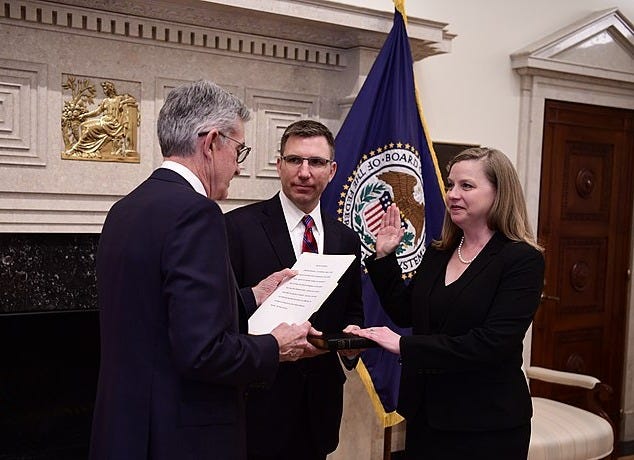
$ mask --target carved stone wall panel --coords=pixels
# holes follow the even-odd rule
[[[591,239],[583,240],[562,238],[560,244],[561,271],[560,275],[561,281],[559,285],[562,291],[560,297],[566,299],[566,304],[558,304],[557,309],[563,313],[581,314],[602,311],[603,297],[605,292],[606,252],[606,239]]]
[[[47,74],[46,64],[32,63],[7,59],[0,59],[0,164],[31,166],[44,166],[46,162],[46,157],[42,148],[43,141],[46,137],[45,124],[47,107],[44,88]]]
[[[198,28],[208,34],[206,43],[203,35],[182,33],[174,42],[172,31],[181,26],[151,19],[126,17],[122,29],[117,27],[119,19],[115,13],[82,9],[78,16],[71,7],[48,3],[11,1],[8,7],[0,8],[0,39],[9,44],[0,51],[0,60],[18,62],[17,56],[27,56],[35,62],[47,62],[48,73],[42,73],[31,87],[49,107],[30,111],[41,116],[41,131],[33,138],[42,146],[36,159],[43,167],[27,175],[1,172],[4,191],[12,191],[12,200],[25,199],[23,204],[0,204],[0,226],[3,231],[100,231],[94,220],[103,222],[104,213],[97,209],[93,215],[77,208],[74,213],[62,208],[77,201],[60,202],[59,206],[49,200],[50,208],[43,209],[40,218],[29,206],[29,196],[61,198],[64,194],[89,196],[93,193],[96,203],[106,197],[111,204],[146,178],[162,161],[156,135],[156,117],[167,92],[177,84],[202,78],[212,79],[244,100],[253,112],[252,121],[247,124],[246,141],[254,147],[254,152],[245,165],[242,176],[235,179],[230,190],[230,199],[221,206],[225,209],[270,196],[278,190],[273,153],[269,167],[270,177],[257,177],[255,161],[259,152],[274,152],[281,132],[278,128],[262,136],[256,126],[258,114],[254,104],[246,101],[246,87],[267,94],[272,91],[276,97],[290,91],[286,99],[293,100],[306,91],[322,94],[326,104],[316,104],[312,114],[332,122],[342,117],[336,101],[344,94],[348,94],[354,89],[347,83],[355,80],[356,67],[348,69],[344,66],[345,59],[339,59],[338,64],[320,63],[331,52],[327,46],[277,41],[268,37],[251,37],[254,44],[245,49],[247,41],[233,37],[229,33]],[[63,83],[69,75],[100,81],[113,80],[119,90],[133,94],[138,101],[141,114],[139,137],[140,164],[113,164],[62,160],[60,154],[64,147],[60,123],[61,110],[64,104]],[[169,33],[168,42],[155,37],[161,30]],[[273,148],[261,148],[261,138],[268,139]],[[291,111],[302,116],[310,111],[294,107]],[[272,122],[271,126],[287,124],[285,119]],[[143,38],[134,37],[135,30],[143,34]],[[320,107],[326,107],[327,113],[319,114]],[[34,64],[25,63],[26,69],[31,70]],[[165,28],[152,28],[160,22]],[[329,83],[335,87],[324,92]],[[338,48],[337,53],[349,53]],[[0,154],[0,165],[5,162]],[[316,61],[307,64],[305,59]]]
[[[275,166],[276,159],[279,154],[279,142],[282,134],[286,127],[293,122],[303,118],[315,118],[320,111],[319,96],[305,93],[297,94],[247,89],[246,100],[247,105],[252,109],[254,117],[254,128],[257,134],[255,141],[256,154],[254,168],[254,175],[259,178],[279,178]]]
[[[570,171],[570,175],[564,178],[564,196],[562,200],[562,217],[566,219],[577,220],[581,219],[591,221],[607,221],[609,217],[610,191],[612,171],[612,153],[610,145],[599,144],[590,142],[574,142],[567,145],[568,152],[565,156],[566,160],[565,170]]]
[[[247,203],[268,198],[279,191],[280,185],[276,167],[276,160],[279,154],[279,142],[284,130],[290,123],[303,118],[319,119],[321,101],[318,96],[305,93],[298,93],[245,88],[245,103],[252,112],[252,119],[246,126],[246,134],[247,144],[252,143],[253,150],[243,165],[241,175],[232,181],[228,200],[222,204],[223,209],[228,210]]]
[[[59,233],[67,232],[74,233],[99,233],[105,217],[115,198],[107,195],[103,196],[72,194],[0,192],[0,220],[3,232],[12,232],[16,233],[31,232],[38,228],[45,228],[48,232]]]
[[[97,231],[108,207],[143,181],[162,161],[156,133],[156,118],[169,89],[183,82],[204,79],[214,80],[244,100],[254,115],[246,127],[246,142],[254,148],[241,173],[231,184],[229,199],[222,204],[223,210],[272,196],[279,188],[275,166],[277,145],[285,125],[303,116],[321,120],[335,131],[340,125],[347,109],[340,102],[354,99],[392,25],[393,13],[342,5],[327,1],[298,0],[246,1],[239,5],[222,1],[182,0],[139,0],[131,3],[108,0],[5,0],[0,7],[0,73],[24,80],[19,82],[29,96],[28,116],[38,118],[25,125],[32,131],[15,130],[15,113],[16,81],[0,78],[0,173],[3,192],[10,194],[0,199],[0,231],[48,232],[73,231]],[[130,93],[136,99],[141,118],[138,134],[139,163],[96,161],[68,161],[59,154],[67,150],[61,126],[65,97],[63,84],[70,75],[95,81],[98,102],[102,96],[99,84],[105,80],[113,81],[118,92]],[[453,36],[445,31],[446,23],[410,18],[410,41],[416,59],[446,51]],[[8,155],[3,141],[14,129],[19,145]],[[39,196],[49,207],[33,209],[32,196]],[[95,201],[95,209],[85,210],[82,204],[89,196]],[[18,165],[33,164],[39,168],[14,168]],[[5,68],[22,72],[18,75],[6,74]],[[20,110],[19,120],[25,119],[26,110]],[[1,86],[9,82],[11,90]]]
[[[125,87],[126,91],[138,94],[141,116],[153,107],[151,101],[153,90],[145,96],[142,91],[144,74],[148,73],[148,67],[128,58],[131,54],[129,45],[123,46],[119,43],[114,46],[103,40],[44,30],[33,30],[2,23],[0,27],[0,41],[7,44],[0,52],[0,57],[16,61],[21,57],[32,59],[31,63],[46,62],[46,72],[31,91],[31,97],[37,95],[41,101],[37,113],[39,126],[36,139],[40,161],[43,167],[15,169],[0,163],[0,172],[2,176],[3,190],[26,194],[35,193],[61,196],[65,194],[94,195],[97,201],[101,195],[110,196],[111,203],[128,192],[149,174],[152,168],[150,163],[143,160],[140,166],[126,165],[122,168],[104,163],[83,162],[62,160],[61,153],[64,148],[61,127],[62,110],[64,103],[62,84],[65,77],[71,75],[86,77],[99,81],[110,79]],[[146,149],[144,142],[151,142],[151,135],[142,123],[138,132],[141,151]],[[43,230],[33,225],[29,231]],[[60,227],[56,225],[51,227],[51,232]],[[127,88],[128,81],[134,88]],[[97,96],[102,96],[100,87]],[[28,218],[23,224],[28,225]]]

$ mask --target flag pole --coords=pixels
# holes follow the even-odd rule
[[[384,427],[384,437],[383,456],[383,460],[391,460],[392,431],[392,425]],[[407,24],[407,17],[405,11],[405,0],[394,0],[394,5],[396,9],[400,12],[403,18],[405,24]]]
[[[361,241],[362,259],[374,252],[373,218],[393,202],[410,196],[417,203],[403,218],[407,224],[406,241],[403,245],[402,259],[409,269],[405,274],[410,280],[415,271],[414,262],[420,259],[425,250],[423,244],[439,237],[445,210],[437,161],[425,126],[413,72],[413,59],[406,29],[405,0],[393,0],[395,11],[392,28],[345,119],[335,139],[338,162],[337,174],[322,195],[322,204],[342,222],[357,232]],[[401,365],[397,356],[381,348],[367,349],[355,368],[367,391],[384,431],[382,459],[391,460],[392,441],[397,432],[391,428],[404,419],[396,410]],[[365,315],[364,326],[386,325],[401,335],[411,334],[409,328],[399,328],[381,307],[380,302],[366,272],[362,279],[363,306]],[[409,183],[408,189],[395,191],[396,177]]]

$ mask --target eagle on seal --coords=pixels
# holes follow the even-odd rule
[[[417,184],[417,180],[415,176],[401,172],[389,171],[377,175],[378,179],[383,181],[392,187],[394,197],[394,201],[398,207],[403,217],[411,223],[415,230],[417,243],[423,237],[423,233],[425,214],[425,209],[424,204],[418,202],[414,197],[414,189]]]

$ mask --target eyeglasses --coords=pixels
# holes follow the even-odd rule
[[[251,147],[247,146],[243,143],[219,131],[219,135],[232,141],[238,144],[236,151],[237,151],[237,163],[239,164],[245,161],[251,150]],[[206,136],[210,131],[199,132],[198,135],[199,137]]]
[[[309,168],[314,169],[322,169],[329,165],[334,160],[318,157],[312,157],[306,158],[296,155],[280,155],[281,158],[287,165],[298,168],[302,165],[304,161],[307,161]]]

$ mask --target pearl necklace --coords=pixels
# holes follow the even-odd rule
[[[469,264],[473,262],[479,253],[479,250],[472,259],[464,259],[462,256],[461,250],[464,242],[464,235],[463,235],[460,241],[457,251],[459,260],[464,264]]]

